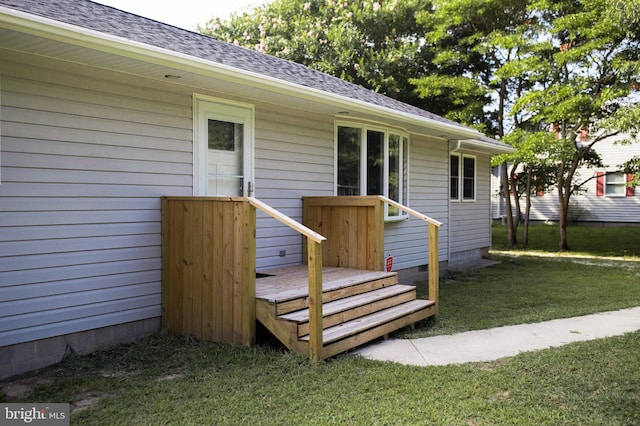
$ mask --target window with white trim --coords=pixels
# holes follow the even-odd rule
[[[475,201],[476,185],[476,156],[453,154],[450,157],[450,199],[453,201]]]
[[[341,196],[352,195],[383,195],[401,204],[407,205],[408,177],[408,135],[388,129],[371,126],[347,123],[336,123],[336,154],[337,162],[336,169],[337,195]],[[387,219],[404,217],[404,213],[392,206],[387,206],[384,214]]]
[[[621,172],[614,173],[605,174],[605,196],[615,196],[624,197],[626,194],[626,174]]]

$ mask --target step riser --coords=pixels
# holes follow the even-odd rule
[[[398,285],[397,275],[376,271],[351,270],[340,268],[334,268],[323,271],[323,308],[323,346],[320,357],[324,359],[349,350],[375,339],[434,315],[437,311],[434,301],[416,300],[416,289],[412,286]],[[256,317],[268,329],[291,351],[305,354],[309,353],[310,328],[309,321],[307,286],[304,269],[295,267],[272,271],[273,275],[264,279],[256,300]]]
[[[397,284],[397,276],[393,276],[385,278],[356,284],[347,287],[331,290],[323,293],[323,303],[325,303],[341,299],[347,297],[390,286]],[[276,315],[280,315],[308,308],[308,296],[299,298],[277,303],[276,310]]]
[[[332,343],[324,346],[322,355],[323,359],[331,357],[354,348],[395,331],[425,319],[431,316],[435,315],[435,306],[430,307],[413,313],[376,327],[370,329],[366,331]]]
[[[331,327],[351,320],[366,315],[416,299],[416,293],[414,289],[405,293],[363,305],[345,311],[330,315],[323,316],[323,329]],[[309,334],[309,322],[298,324],[298,336],[300,337]]]

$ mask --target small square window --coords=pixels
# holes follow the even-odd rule
[[[605,195],[610,196],[617,196],[624,197],[626,193],[626,174],[619,172],[615,173],[610,173],[605,175]]]

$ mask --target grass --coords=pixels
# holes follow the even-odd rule
[[[623,257],[640,258],[640,227],[603,227],[569,226],[567,230],[567,241],[572,251],[559,255],[592,255],[602,257]],[[559,243],[559,230],[557,225],[531,225],[530,234],[527,250],[537,252],[557,252]],[[492,233],[493,250],[507,250],[507,226],[493,225]],[[517,234],[520,250],[525,250],[522,246],[522,236],[523,226],[519,225]]]
[[[30,402],[70,402],[76,408],[70,420],[73,425],[195,425],[210,424],[233,425],[328,425],[416,425],[631,425],[640,424],[640,331],[617,337],[577,343],[491,362],[439,367],[414,367],[371,361],[345,354],[315,365],[304,357],[283,351],[280,346],[264,344],[253,348],[233,347],[160,333],[136,343],[121,346],[89,356],[74,358],[24,379],[38,381],[31,392],[15,400]],[[436,324],[424,323],[415,333],[438,334],[568,316],[640,305],[640,264],[619,250],[596,246],[582,251],[593,256],[605,250],[608,256],[628,257],[625,262],[594,258],[546,257],[540,253],[518,252],[518,256],[499,254],[500,265],[481,270],[453,274],[441,282],[441,318]],[[574,236],[577,245],[581,237]]]
[[[450,273],[440,281],[440,317],[437,323],[431,320],[414,331],[402,332],[403,337],[421,337],[554,319],[640,306],[640,227],[612,228],[569,227],[569,237],[580,252],[557,253],[553,251],[557,245],[557,227],[541,225],[531,228],[531,248],[511,251],[492,251],[490,258],[501,263],[484,269]],[[494,248],[502,249],[501,241],[506,241],[506,232],[504,226],[493,226]],[[427,283],[419,283],[419,292],[424,295],[427,291]]]
[[[640,369],[640,333],[633,334],[531,353],[494,362],[440,367],[412,367],[372,361],[344,355],[313,366],[303,357],[267,347],[244,348],[197,341],[161,333],[134,344],[125,345],[90,356],[70,360],[48,371],[51,382],[37,386],[26,399],[33,402],[98,400],[96,405],[73,414],[70,422],[75,425],[198,425],[209,424],[232,425],[321,425],[334,424],[357,425],[410,425],[419,424],[448,425],[507,425],[520,424],[543,425],[631,425],[640,423],[640,378],[637,373]]]

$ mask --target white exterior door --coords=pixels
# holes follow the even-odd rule
[[[253,196],[253,171],[254,135],[253,110],[252,106],[225,102],[204,97],[196,96],[195,102],[195,170],[194,194],[208,196]]]

